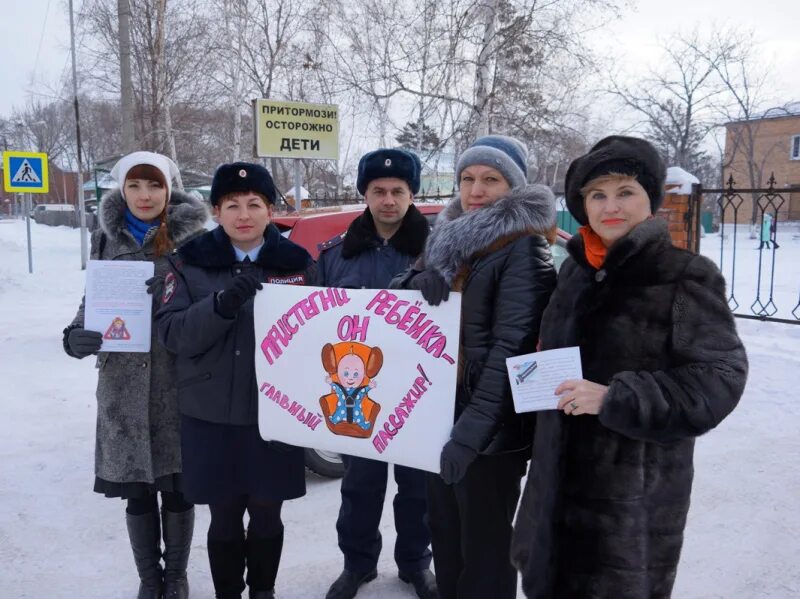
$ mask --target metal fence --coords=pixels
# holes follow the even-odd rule
[[[775,186],[776,182],[774,175],[769,178],[768,187],[755,189],[737,188],[731,175],[723,189],[701,189],[704,196],[715,196],[719,222],[719,267],[726,279],[728,290],[728,305],[737,317],[794,324],[800,324],[800,280],[788,281],[776,271],[781,244],[796,241],[789,235],[798,224],[779,220],[787,213],[782,208],[787,205],[786,193]],[[752,249],[757,251],[754,265],[752,259],[747,259]],[[779,317],[779,311],[786,317]]]

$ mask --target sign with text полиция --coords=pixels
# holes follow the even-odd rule
[[[319,159],[338,160],[338,107],[334,105],[276,101],[256,98],[253,102],[254,108],[255,138],[255,154],[260,157]]]

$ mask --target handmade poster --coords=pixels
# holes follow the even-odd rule
[[[259,395],[259,428],[264,439],[395,463],[439,473],[440,451],[449,437],[453,425],[461,297],[457,292],[437,308],[427,304],[418,291],[320,288],[266,283],[255,298],[256,370]]]
[[[103,333],[101,352],[149,352],[151,343],[152,299],[147,292],[145,281],[154,275],[154,263],[147,261],[121,261],[90,260],[87,264],[84,325],[85,329]]]
[[[508,358],[506,362],[516,413],[556,409],[560,398],[554,394],[557,387],[566,380],[583,378],[579,347],[567,347]]]

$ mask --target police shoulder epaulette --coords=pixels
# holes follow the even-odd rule
[[[327,250],[336,246],[343,242],[346,235],[346,232],[345,232],[327,241],[320,243],[317,247],[320,252]]]

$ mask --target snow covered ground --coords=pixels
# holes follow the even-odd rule
[[[66,357],[61,348],[61,329],[72,319],[83,289],[78,231],[33,225],[34,275],[27,274],[24,222],[0,220],[0,455],[0,596],[19,598],[132,598],[138,585],[124,525],[124,503],[92,494],[96,374],[91,359],[79,361]],[[697,441],[694,495],[674,597],[691,599],[722,598],[786,598],[800,596],[800,509],[800,404],[797,400],[800,366],[800,326],[739,320],[739,328],[747,346],[751,365],[750,383],[740,406],[718,429]],[[333,525],[339,504],[338,483],[309,475],[307,497],[285,504],[286,547],[276,590],[282,599],[321,597],[342,566]],[[364,587],[358,597],[411,597],[406,586],[398,580],[392,559],[393,531],[390,492],[382,528],[385,546],[378,579]],[[205,547],[208,511],[200,507],[190,563],[192,597],[213,597]],[[799,284],[800,240],[787,238],[779,254],[791,278],[788,295]],[[714,236],[704,239],[703,252],[714,257]],[[737,273],[737,286],[744,283],[746,276]]]

